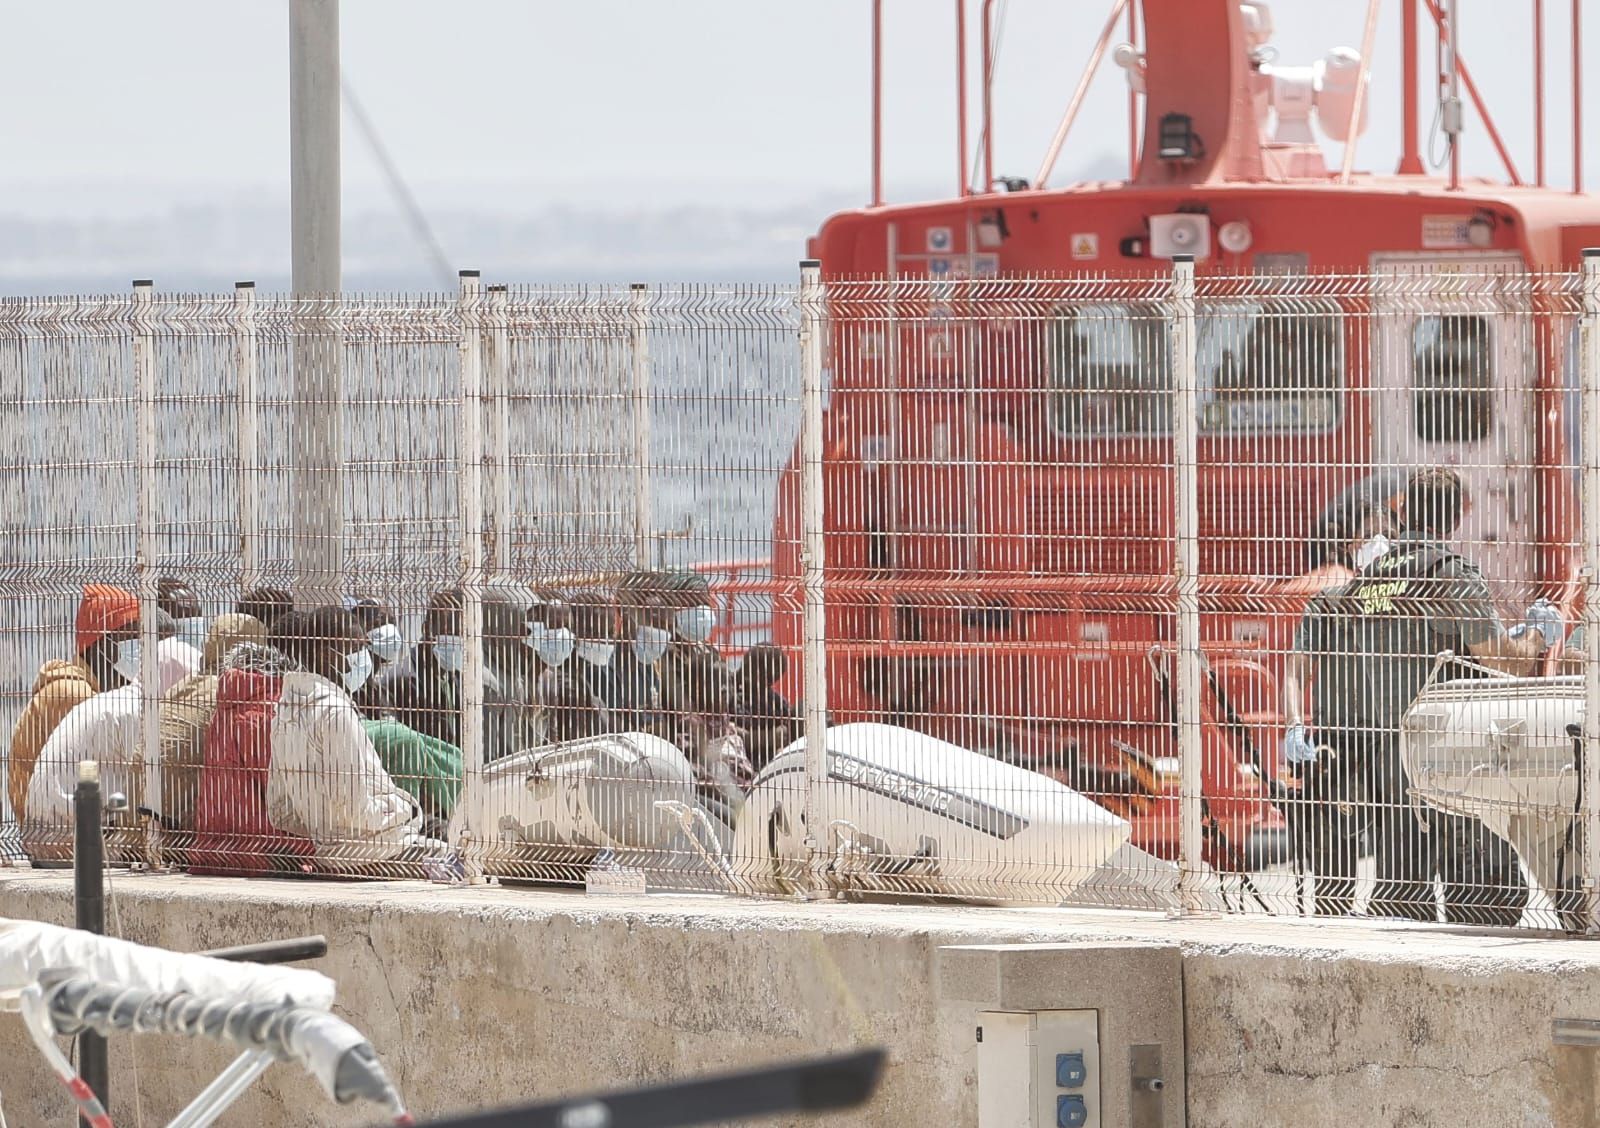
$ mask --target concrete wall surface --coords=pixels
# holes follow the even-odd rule
[[[873,1044],[887,1045],[892,1062],[873,1106],[833,1122],[866,1125],[970,1126],[976,1123],[974,1012],[987,1008],[1100,1006],[1102,1045],[1122,1020],[1187,1040],[1177,1084],[1193,1128],[1270,1125],[1573,1126],[1596,1123],[1596,1051],[1551,1045],[1552,1018],[1600,1018],[1600,947],[1581,941],[1467,934],[1442,927],[1382,926],[1227,917],[1169,920],[1156,915],[1075,910],[762,902],[700,897],[595,897],[576,892],[392,883],[270,882],[121,874],[114,877],[107,921],[116,934],[182,951],[314,933],[328,936],[330,955],[313,965],[338,980],[342,1013],[368,1034],[417,1113],[432,1114],[623,1086]],[[162,1123],[229,1058],[222,1048],[147,1036],[112,1040],[112,1104],[119,1123],[135,1123],[135,1089],[145,1123]],[[68,1125],[67,1104],[15,1017],[0,1015],[0,1094],[11,1126]],[[330,1105],[307,1077],[275,1065],[223,1124],[370,1125],[375,1117]],[[0,912],[63,923],[71,919],[71,879],[66,874],[0,870]],[[1152,988],[1173,966],[1182,984]]]

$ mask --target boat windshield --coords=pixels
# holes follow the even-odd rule
[[[1233,435],[1324,432],[1338,425],[1343,381],[1343,344],[1338,309],[1331,303],[1271,300],[1216,303],[1198,311],[1196,327],[1200,427],[1203,432]],[[1057,311],[1051,331],[1050,367],[1054,398],[1052,424],[1059,434],[1076,437],[1159,435],[1170,433],[1172,376],[1171,355],[1161,308],[1153,302],[1066,307]]]

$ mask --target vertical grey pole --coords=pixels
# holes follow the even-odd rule
[[[1179,841],[1181,910],[1188,913],[1200,909],[1203,867],[1200,699],[1203,669],[1200,639],[1198,560],[1197,418],[1198,404],[1195,315],[1195,273],[1192,255],[1174,256],[1173,299],[1169,315],[1174,378],[1173,400],[1175,573],[1177,603],[1176,652],[1174,686],[1180,760]]]
[[[159,567],[157,454],[156,376],[152,311],[153,283],[147,279],[133,282],[132,351],[137,397],[138,517],[138,591],[140,607],[141,663],[141,741],[144,779],[142,795],[129,795],[130,804],[161,811],[159,717],[158,594]]]
[[[339,0],[290,0],[290,58],[292,291],[299,300],[294,345],[294,398],[293,551],[296,595],[308,603],[335,602],[342,593],[344,515],[342,377],[335,309],[341,281]]]
[[[75,927],[97,935],[105,933],[102,803],[98,762],[84,761],[78,764],[78,780],[74,793],[74,881]],[[107,1046],[103,1036],[86,1032],[78,1036],[79,1074],[105,1108],[110,1111]]]
[[[825,892],[822,873],[828,850],[827,769],[826,739],[827,695],[825,648],[826,634],[824,588],[825,572],[823,446],[823,357],[825,325],[825,294],[818,260],[804,260],[800,265],[800,335],[802,410],[800,499],[801,509],[800,563],[803,604],[802,636],[803,658],[803,719],[807,789],[804,807],[805,838],[812,877],[812,895],[819,896]]]
[[[241,582],[241,591],[247,591],[262,584],[259,510],[260,469],[259,464],[258,383],[259,360],[255,285],[253,281],[240,281],[235,286],[235,318],[234,357],[237,388],[237,476]]]
[[[483,657],[482,594],[484,582],[481,387],[482,301],[479,272],[466,270],[460,272],[459,404],[458,409],[458,485],[461,520],[461,540],[462,638],[465,652],[462,671],[461,718],[461,748],[463,765],[470,778],[482,769],[484,761],[483,737],[484,663]]]
[[[341,186],[339,0],[289,0],[290,52],[292,287],[294,294],[335,294],[341,290]]]
[[[648,287],[641,282],[630,287],[630,316],[634,442],[635,566],[642,569],[651,567],[651,540],[653,529],[653,510],[651,500],[650,465],[651,438],[650,367],[648,340]]]
[[[511,564],[512,512],[509,425],[509,336],[507,287],[502,284],[488,287],[487,314],[487,360],[485,378],[489,404],[488,431],[489,449],[487,459],[489,472],[488,492],[492,509],[489,519],[490,539],[492,545],[491,566],[494,576],[501,578],[508,576]]]
[[[1600,248],[1589,248],[1582,253],[1582,314],[1580,326],[1581,450],[1581,500],[1585,605],[1583,619],[1589,653],[1584,664],[1585,707],[1582,728],[1584,809],[1583,840],[1586,930],[1591,933],[1600,932],[1600,658],[1595,651],[1595,640],[1600,637]]]

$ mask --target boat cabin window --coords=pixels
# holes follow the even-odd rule
[[[1412,384],[1414,401],[1413,424],[1417,439],[1431,443],[1476,443],[1488,437],[1493,427],[1492,337],[1488,317],[1480,315],[1452,314],[1419,316],[1412,330]]]
[[[1338,424],[1343,380],[1343,350],[1341,324],[1336,307],[1329,303],[1299,300],[1292,303],[1270,300],[1221,303],[1203,311],[1197,320],[1197,366],[1200,385],[1200,425],[1203,432],[1231,434],[1327,431]]]
[[[1053,425],[1059,434],[1081,437],[1162,434],[1170,432],[1172,375],[1166,321],[1161,307],[1153,303],[1108,303],[1058,308],[1050,329],[1048,356],[1050,374],[1055,394],[1051,413]]]

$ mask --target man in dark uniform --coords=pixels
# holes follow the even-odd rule
[[[1515,925],[1526,905],[1529,892],[1512,849],[1475,819],[1412,807],[1399,753],[1400,719],[1426,683],[1440,653],[1447,650],[1505,674],[1524,675],[1560,636],[1560,620],[1543,600],[1530,609],[1527,622],[1509,633],[1499,622],[1483,573],[1473,564],[1444,546],[1462,516],[1463,490],[1459,477],[1447,468],[1416,471],[1407,485],[1402,515],[1406,528],[1388,553],[1369,565],[1343,589],[1340,602],[1364,656],[1360,710],[1363,769],[1374,808],[1370,813],[1378,879],[1369,910],[1372,915],[1435,921],[1434,875],[1443,877],[1446,920],[1485,924]]]

